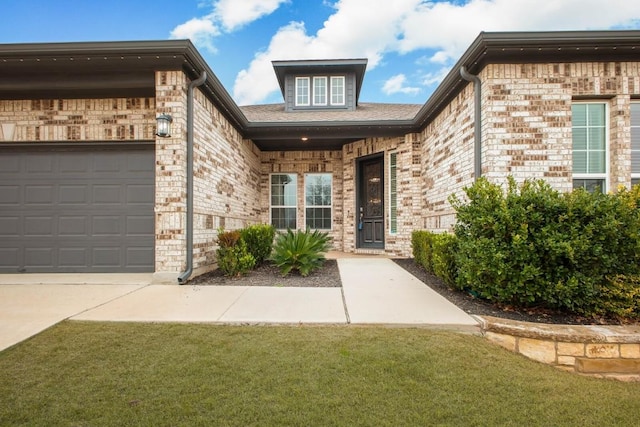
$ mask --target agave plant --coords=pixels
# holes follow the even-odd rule
[[[300,230],[294,231],[288,229],[286,233],[282,233],[277,236],[274,245],[271,260],[279,268],[282,275],[286,276],[293,270],[297,270],[303,276],[307,276],[313,271],[322,266],[325,260],[324,253],[328,251],[330,247],[330,238],[328,234],[316,230],[312,232],[308,229],[305,231]]]

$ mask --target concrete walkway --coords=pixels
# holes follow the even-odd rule
[[[0,351],[40,332],[64,319],[91,321],[200,322],[227,324],[365,324],[437,327],[467,331],[479,331],[477,321],[388,259],[379,257],[351,257],[337,259],[343,288],[288,288],[266,287],[169,285],[150,285],[152,275],[0,275]]]

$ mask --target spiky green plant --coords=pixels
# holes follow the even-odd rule
[[[328,251],[330,247],[330,238],[327,233],[316,230],[312,232],[308,229],[305,231],[300,230],[294,231],[289,229],[284,233],[279,234],[276,238],[271,259],[278,268],[283,276],[287,275],[293,270],[297,270],[303,276],[307,276],[313,271],[322,266],[325,260],[324,253]]]

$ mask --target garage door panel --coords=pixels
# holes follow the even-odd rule
[[[155,239],[154,220],[154,180],[155,161],[153,149],[117,151],[85,148],[76,151],[29,151],[0,153],[0,272],[153,272]]]
[[[115,268],[119,267],[122,263],[121,256],[121,247],[95,247],[92,252],[93,264],[98,267],[110,267]]]
[[[16,185],[2,185],[0,188],[0,205],[4,207],[12,206],[16,206],[20,204],[20,186]]]
[[[27,236],[52,237],[54,234],[54,224],[55,222],[53,216],[24,216],[24,235]]]
[[[21,218],[17,216],[0,216],[0,235],[4,238],[14,237],[18,237],[22,234],[21,227]]]
[[[60,157],[59,160],[58,170],[61,175],[72,173],[86,173],[90,172],[90,163],[91,159],[81,153],[70,153],[69,155]]]
[[[50,247],[31,247],[25,249],[24,254],[24,263],[26,268],[33,267],[41,267],[53,268],[55,264],[54,261],[54,249]]]
[[[26,205],[35,204],[42,204],[51,205],[54,200],[54,187],[51,185],[25,185],[25,195],[24,202]]]
[[[143,267],[148,264],[153,262],[154,254],[153,250],[146,247],[142,247],[138,248],[134,247],[129,247],[126,251],[127,266],[132,267]]]
[[[61,248],[58,252],[58,263],[59,267],[64,268],[73,268],[80,269],[85,267],[88,263],[88,249],[84,247],[80,247],[76,248],[71,247],[69,248]]]
[[[58,203],[63,204],[78,204],[85,205],[90,202],[89,196],[89,190],[87,185],[77,185],[61,184],[58,188]]]
[[[58,236],[89,236],[89,232],[88,221],[87,217],[83,216],[69,216],[61,215],[58,219]]]
[[[52,157],[46,153],[31,153],[25,160],[25,170],[29,173],[47,173],[49,174],[54,172],[54,162],[57,158]]]
[[[16,247],[10,247],[0,248],[0,269],[4,268],[9,269],[16,271],[19,267],[20,263],[19,262],[20,252],[21,254],[20,248]]]

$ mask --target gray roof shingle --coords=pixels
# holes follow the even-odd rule
[[[250,123],[285,123],[339,121],[344,122],[362,122],[370,121],[374,122],[387,121],[404,121],[413,119],[422,106],[421,104],[396,104],[374,103],[360,103],[355,111],[339,110],[325,110],[319,109],[285,112],[284,104],[270,104],[243,106],[239,107]]]

